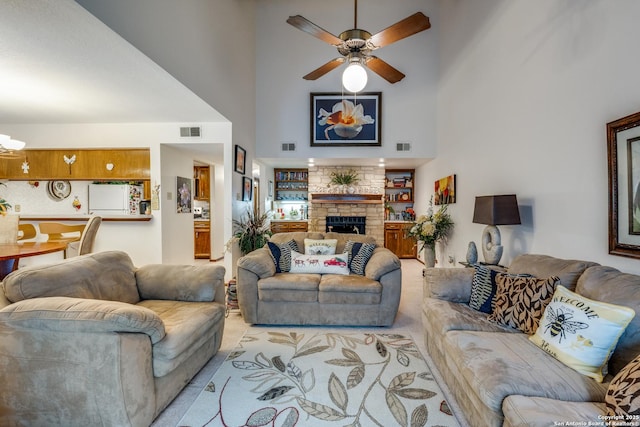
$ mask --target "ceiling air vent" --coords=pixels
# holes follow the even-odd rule
[[[409,142],[398,142],[396,145],[396,150],[400,152],[412,151],[411,150],[411,143]]]
[[[201,128],[199,127],[180,127],[180,137],[201,137]]]
[[[286,143],[282,143],[282,151],[295,151],[296,147],[296,145],[297,144],[288,142]]]

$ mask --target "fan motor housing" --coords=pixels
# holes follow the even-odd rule
[[[352,29],[342,32],[339,36],[339,38],[344,41],[343,45],[338,47],[338,51],[343,55],[347,55],[352,52],[360,52],[364,50],[367,41],[372,35],[368,32],[364,30],[358,29]]]

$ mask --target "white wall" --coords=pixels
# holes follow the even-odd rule
[[[397,157],[402,158],[431,157],[435,154],[436,140],[437,29],[440,25],[434,0],[369,0],[360,3],[358,10],[358,27],[375,33],[419,11],[432,18],[432,28],[375,51],[376,55],[405,74],[405,79],[393,85],[370,71],[365,91],[382,92],[381,112],[382,122],[382,147],[310,147],[310,92],[341,92],[341,77],[343,68],[339,68],[314,81],[302,80],[303,76],[339,55],[335,48],[286,23],[287,17],[299,14],[335,35],[354,27],[353,3],[337,0],[314,2],[303,0],[270,0],[256,2],[257,70],[256,102],[258,106],[256,120],[256,157],[261,158],[362,158]],[[412,142],[413,150],[407,153],[396,153],[394,144],[399,141]],[[280,151],[282,142],[295,142],[298,148],[292,153]]]
[[[15,138],[27,142],[29,148],[42,148],[79,147],[86,148],[149,147],[151,160],[151,185],[161,184],[161,193],[166,194],[166,184],[163,177],[170,174],[170,169],[165,173],[164,169],[171,167],[173,161],[171,157],[161,160],[161,144],[179,144],[185,142],[179,136],[180,123],[149,123],[123,124],[9,125],[2,125],[3,132],[11,135]],[[154,218],[148,222],[103,222],[95,243],[95,251],[112,250],[122,250],[129,253],[136,265],[167,262],[163,257],[163,238],[162,233],[165,227],[190,239],[190,249],[184,256],[190,255],[188,262],[193,262],[193,218],[190,214],[179,218],[172,215],[163,216],[164,211],[153,211]],[[227,146],[231,145],[231,125],[227,123],[201,123],[203,136],[198,142],[203,144],[220,143],[225,144],[225,152],[230,150]],[[193,157],[174,147],[180,157],[188,157],[190,168],[183,176],[191,177],[193,173]],[[187,225],[182,219],[190,216],[191,222]],[[161,210],[166,202],[161,199]],[[230,211],[227,217],[230,223]]]
[[[543,253],[559,257],[590,260],[640,274],[640,261],[608,255],[608,187],[607,180],[606,123],[640,110],[640,86],[636,83],[640,59],[636,54],[635,20],[640,14],[640,2],[632,0],[609,1],[605,0],[573,1],[543,0],[535,2],[520,0],[440,1],[440,49],[438,91],[438,158],[421,168],[421,188],[431,188],[434,179],[456,172],[458,202],[450,208],[456,222],[455,232],[442,256],[452,252],[458,260],[464,260],[468,242],[474,240],[479,245],[483,225],[472,223],[474,197],[480,195],[515,193],[519,199],[523,224],[519,226],[501,226],[505,254],[501,262],[508,264],[518,253]],[[421,194],[416,207],[426,206],[430,194]]]

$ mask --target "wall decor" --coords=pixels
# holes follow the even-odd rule
[[[248,177],[243,177],[242,201],[250,201],[252,197],[252,179]]]
[[[244,175],[245,171],[246,157],[246,150],[239,146],[240,145],[235,145],[235,172],[237,172],[243,175]]]
[[[268,187],[268,197],[272,199],[273,197],[274,188],[274,184],[272,180],[269,180]]]
[[[191,213],[192,198],[191,195],[192,190],[191,187],[191,178],[179,177],[179,175],[176,179],[176,191],[177,213]]]
[[[456,175],[454,174],[440,179],[435,181],[434,186],[434,205],[439,205],[455,203],[456,201]]]
[[[614,121],[607,124],[607,145],[608,167],[609,197],[609,254],[617,255],[635,258],[640,258],[640,112],[638,112]]]
[[[347,96],[340,93],[311,93],[310,146],[381,146],[381,92],[371,92]]]

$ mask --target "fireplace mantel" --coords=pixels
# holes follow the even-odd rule
[[[383,204],[383,194],[352,194],[342,193],[338,194],[324,193],[311,193],[310,203],[349,204]]]

